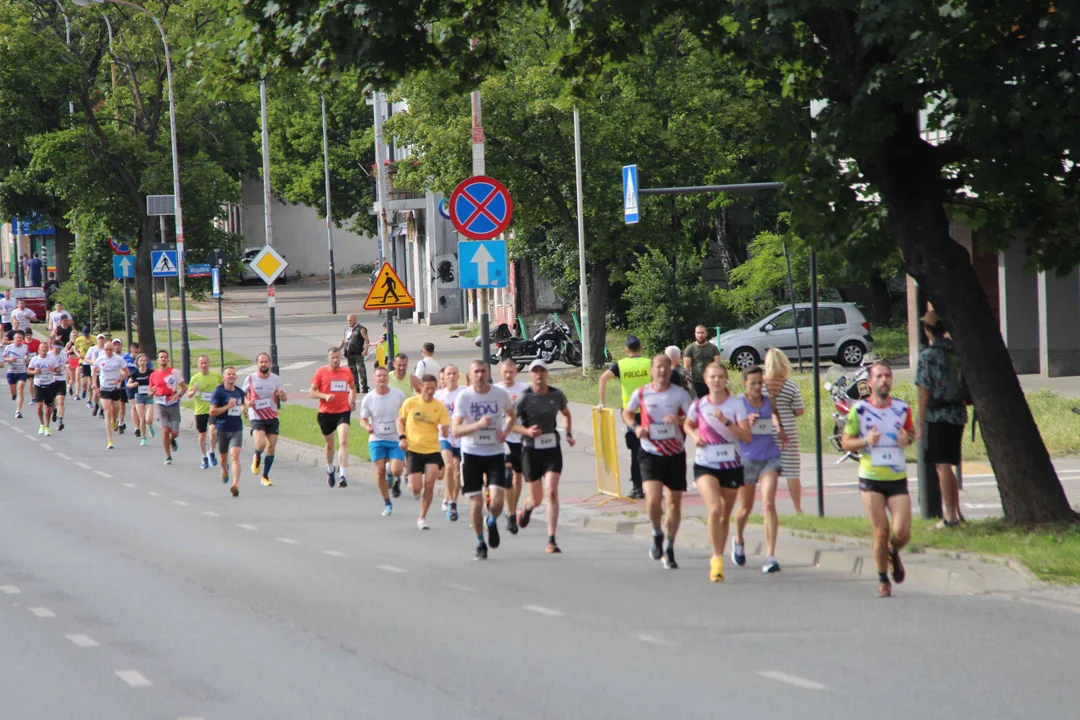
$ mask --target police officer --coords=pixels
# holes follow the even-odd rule
[[[599,378],[599,407],[604,407],[608,380],[618,378],[621,386],[622,406],[626,408],[634,391],[650,382],[651,359],[642,356],[642,348],[640,338],[630,334],[626,340],[626,348],[627,356],[610,366]],[[643,499],[642,478],[638,458],[640,441],[631,429],[627,428],[625,435],[626,446],[630,452],[632,490],[629,497],[635,499]]]

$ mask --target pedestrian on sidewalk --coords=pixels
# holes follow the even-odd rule
[[[622,407],[626,408],[634,391],[650,382],[651,359],[642,356],[642,347],[640,339],[634,335],[628,335],[625,343],[627,356],[609,366],[600,377],[598,390],[599,402],[598,408],[603,409],[605,405],[607,383],[613,378],[618,378],[621,385]],[[632,488],[629,499],[644,499],[641,470],[638,455],[641,444],[631,425],[626,425],[625,444],[630,453],[631,475]],[[639,422],[639,418],[635,416],[633,426]]]
[[[786,478],[789,494],[796,514],[803,514],[801,502],[802,494],[800,465],[801,461],[796,422],[796,418],[806,413],[801,392],[796,382],[791,379],[792,367],[784,352],[771,347],[766,354],[764,365],[764,376],[765,388],[780,418],[781,424],[786,431],[788,442],[782,449],[780,475]]]
[[[918,388],[919,421],[916,431],[918,441],[924,443],[924,454],[927,461],[934,463],[937,472],[945,517],[938,525],[938,529],[955,527],[963,518],[959,508],[959,483],[953,467],[961,464],[961,445],[968,414],[965,405],[967,391],[959,370],[952,341],[936,312],[931,308],[921,320],[930,346],[921,351],[917,363],[915,383]]]
[[[693,396],[695,396],[695,390],[688,371],[682,367],[682,354],[680,349],[676,346],[672,345],[665,349],[664,354],[668,357],[672,364],[671,379],[671,383],[686,390]]]
[[[358,323],[356,314],[349,314],[342,341],[337,348],[345,354],[349,370],[353,373],[355,386],[363,393],[369,392],[366,368],[364,359],[370,347],[367,329]]]
[[[695,329],[695,340],[687,346],[683,353],[683,365],[686,370],[690,371],[693,384],[697,397],[703,397],[709,392],[704,379],[705,368],[712,362],[720,363],[722,361],[719,349],[714,343],[708,341],[708,329],[703,325],[698,325]]]
[[[422,381],[422,378],[427,375],[438,377],[441,371],[441,364],[434,358],[435,348],[434,343],[427,342],[422,345],[422,357],[416,364],[414,368],[413,375]]]

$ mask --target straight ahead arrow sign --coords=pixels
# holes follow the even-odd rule
[[[481,286],[489,286],[489,265],[494,262],[494,258],[487,249],[485,245],[480,243],[470,262],[476,264],[478,283]]]
[[[125,255],[120,262],[123,272],[124,277],[128,277],[130,275],[129,271],[131,266],[131,260]]]

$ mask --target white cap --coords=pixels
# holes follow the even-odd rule
[[[99,334],[95,337],[98,339],[106,339],[106,335],[102,334]]]
[[[537,369],[541,369],[548,370],[548,367],[544,361],[540,359],[536,359],[530,364],[529,369],[530,372]]]

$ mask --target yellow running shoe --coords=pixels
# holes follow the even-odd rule
[[[107,446],[107,450],[111,450],[114,449],[114,445],[113,441],[108,441]]]
[[[261,480],[262,485],[268,487],[269,487],[273,485],[272,481],[267,477],[263,476]]]
[[[712,582],[724,582],[724,575],[723,558],[719,556],[713,556],[710,561],[710,570],[709,577]]]
[[[258,455],[254,455],[251,466],[251,473],[254,475],[258,475],[260,468],[260,459]]]

